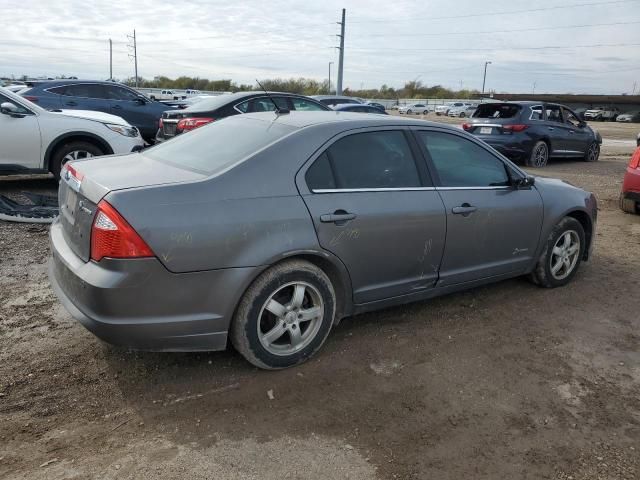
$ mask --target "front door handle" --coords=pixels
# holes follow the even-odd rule
[[[549,132],[550,131],[553,131],[554,129],[554,127],[548,127]]]
[[[356,218],[356,214],[350,213],[343,210],[338,210],[331,214],[324,214],[320,216],[320,221],[323,223],[336,223],[337,225],[341,225],[347,222]]]
[[[121,109],[123,108],[119,105],[114,105],[113,108],[116,109]]]
[[[468,216],[469,215],[477,210],[477,207],[471,205],[467,203],[465,203],[460,206],[454,207],[452,209],[452,213],[455,214],[460,214],[464,216]]]
[[[65,103],[65,105],[70,106],[77,106],[77,103],[74,101],[69,101]]]

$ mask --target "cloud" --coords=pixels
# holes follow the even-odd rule
[[[615,93],[630,90],[640,69],[636,47],[604,47],[525,50],[532,47],[639,43],[640,13],[633,2],[565,8],[567,4],[555,3],[556,9],[517,14],[508,12],[546,7],[526,0],[495,0],[485,7],[472,0],[408,0],[402,1],[362,0],[340,1],[248,0],[224,4],[207,0],[162,3],[154,0],[91,0],[31,0],[27,2],[0,0],[0,8],[19,21],[5,21],[0,32],[0,47],[3,51],[0,75],[75,75],[86,78],[108,77],[108,39],[113,39],[114,73],[119,79],[134,75],[127,35],[137,30],[140,74],[144,77],[190,75],[208,78],[231,78],[240,83],[253,83],[255,77],[308,77],[326,79],[329,61],[334,61],[333,72],[337,69],[338,22],[343,5],[347,8],[345,63],[345,85],[355,87],[398,86],[417,77],[424,83],[454,87],[481,88],[484,61],[492,61],[487,74],[487,86],[498,91],[529,91],[536,81],[536,91]],[[489,12],[493,15],[469,16]]]

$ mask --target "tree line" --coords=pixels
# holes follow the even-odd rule
[[[347,88],[343,89],[343,95],[366,98],[387,99],[412,98],[471,98],[474,94],[478,94],[479,90],[452,90],[440,85],[428,86],[419,81],[407,81],[402,88],[394,88],[383,84],[380,88],[368,89],[357,89]],[[252,90],[261,90],[258,84],[238,84],[231,79],[211,80],[195,77],[182,76],[174,79],[164,76],[156,76],[152,80],[139,78],[139,87],[144,88],[183,89],[195,89],[199,90],[233,92]],[[306,95],[320,95],[329,93],[328,80],[322,81],[302,77],[285,79],[281,78],[259,80],[261,85],[267,90],[301,94]],[[135,78],[128,78],[122,82],[131,86],[135,86]]]

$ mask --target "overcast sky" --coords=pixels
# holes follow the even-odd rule
[[[126,35],[137,29],[140,77],[189,75],[213,79],[230,78],[239,83],[254,83],[254,78],[297,77],[327,78],[329,61],[334,61],[332,77],[335,81],[340,9],[347,8],[344,85],[354,88],[388,86],[400,87],[408,80],[418,79],[428,85],[440,84],[452,88],[481,88],[484,62],[488,60],[487,88],[498,92],[529,93],[535,87],[536,93],[631,93],[636,80],[640,91],[640,0],[619,1],[577,0],[496,0],[481,2],[474,0],[303,0],[243,0],[236,2],[209,0],[172,1],[144,0],[0,0],[3,21],[0,36],[0,75],[74,75],[81,78],[108,79],[108,38],[113,39],[114,77],[119,78],[133,76],[133,62],[129,59]]]

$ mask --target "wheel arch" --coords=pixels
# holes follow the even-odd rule
[[[566,213],[566,217],[574,218],[576,220],[582,225],[585,235],[586,243],[583,256],[583,260],[588,260],[589,258],[590,247],[593,239],[593,223],[588,213],[584,211],[580,210],[573,210]]]
[[[63,145],[73,141],[83,141],[91,143],[102,149],[105,155],[113,154],[114,152],[112,148],[107,141],[95,134],[89,132],[79,131],[74,131],[65,133],[57,137],[50,143],[45,152],[43,169],[50,171],[51,167],[51,160],[56,150]]]

